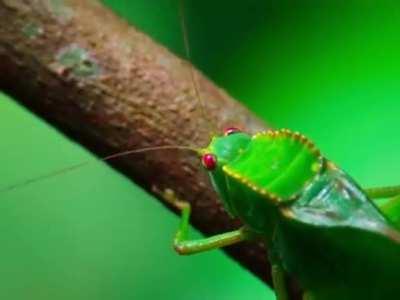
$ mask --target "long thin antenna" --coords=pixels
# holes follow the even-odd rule
[[[184,8],[184,0],[179,0],[179,10],[181,30],[182,32],[186,57],[189,62],[187,63],[196,97],[198,101],[203,118],[207,121],[210,130],[211,136],[217,132],[214,132],[216,128],[215,124],[208,118],[208,114],[206,114],[205,106],[198,87],[193,68],[191,64],[191,53],[189,43],[188,34],[185,17]]]
[[[11,185],[5,187],[0,189],[0,193],[5,193],[24,186],[28,185],[63,174],[79,169],[84,166],[100,161],[108,161],[114,159],[132,154],[140,153],[150,151],[162,150],[173,149],[178,149],[192,151],[200,155],[202,150],[187,146],[181,146],[165,145],[163,146],[147,147],[145,148],[129,150],[112,154],[98,159],[90,160],[83,162],[61,169],[45,174],[41,176],[30,179]]]
[[[200,155],[202,154],[201,150],[188,146],[181,146],[165,145],[163,146],[148,147],[139,149],[129,150],[113,154],[102,158],[86,161],[61,169],[51,172],[35,178],[26,180],[15,184],[0,188],[0,193],[4,193],[25,186],[44,180],[79,169],[84,166],[100,161],[107,161],[131,154],[157,150],[174,149],[179,149],[193,151]],[[196,97],[203,116],[210,128],[210,134],[214,134],[215,125],[208,117],[205,110],[205,106],[199,90],[192,65],[188,62],[187,63]],[[180,21],[184,44],[185,52],[188,61],[191,60],[191,56],[189,44],[188,35],[184,13],[184,0],[179,0],[180,6]]]

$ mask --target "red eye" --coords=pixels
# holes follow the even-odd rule
[[[217,165],[217,158],[214,154],[208,153],[207,153],[203,155],[202,159],[202,163],[203,165],[206,169],[211,171],[215,169]]]
[[[224,136],[226,136],[231,135],[231,134],[240,132],[240,129],[239,129],[235,127],[228,127],[230,128],[226,128],[224,131]]]

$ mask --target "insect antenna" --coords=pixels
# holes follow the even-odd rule
[[[210,136],[216,135],[217,131],[217,127],[215,123],[209,118],[206,112],[205,105],[200,92],[197,82],[196,78],[195,73],[191,64],[191,54],[189,42],[188,33],[185,17],[184,4],[184,0],[179,0],[179,11],[180,25],[183,38],[184,48],[185,53],[187,61],[186,61],[195,93],[195,94],[202,116],[207,123],[209,128]]]
[[[128,150],[112,154],[104,157],[86,161],[64,168],[30,179],[25,180],[21,182],[0,188],[0,194],[7,192],[48,179],[55,177],[62,174],[68,173],[99,161],[108,161],[132,154],[150,151],[173,149],[187,150],[190,151],[195,152],[199,155],[203,154],[200,149],[188,146],[164,145],[160,146],[149,147],[138,149]],[[211,121],[206,112],[205,106],[198,87],[194,70],[190,62],[191,60],[191,56],[184,10],[184,0],[179,0],[179,5],[180,25],[183,37],[184,49],[187,60],[183,62],[187,64],[198,105],[200,109],[202,116],[209,126],[210,135],[215,135],[217,127],[215,123]]]
[[[195,152],[199,155],[201,155],[201,150],[190,146],[163,145],[163,146],[146,147],[138,149],[127,150],[120,152],[115,153],[101,158],[90,160],[85,161],[80,163],[48,173],[34,178],[25,180],[21,182],[4,187],[0,189],[0,194],[14,190],[37,182],[55,177],[59,175],[71,172],[80,168],[96,162],[103,161],[103,162],[108,161],[125,156],[133,154],[141,153],[150,151],[165,150],[174,149],[185,150]]]

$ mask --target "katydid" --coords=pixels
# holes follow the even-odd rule
[[[214,136],[208,146],[197,151],[205,168],[209,172],[212,183],[226,209],[232,216],[240,218],[244,224],[241,229],[198,240],[188,240],[189,203],[177,199],[170,190],[163,193],[166,199],[182,211],[182,221],[174,240],[174,247],[179,254],[192,254],[233,244],[246,240],[261,239],[269,246],[273,280],[278,300],[288,299],[284,278],[285,273],[291,274],[305,291],[304,299],[326,300],[335,299],[397,299],[400,292],[398,277],[400,270],[400,224],[399,219],[400,191],[399,187],[376,189],[368,191],[374,198],[393,197],[381,210],[367,196],[368,190],[363,190],[345,173],[332,162],[324,157],[310,140],[300,134],[285,129],[258,133],[252,136],[230,127],[222,136]]]
[[[182,220],[174,240],[174,247],[179,254],[192,254],[226,246],[248,240],[261,239],[268,245],[274,289],[279,300],[289,299],[284,277],[286,273],[292,275],[299,283],[304,292],[304,299],[326,300],[341,299],[396,299],[400,293],[397,277],[400,272],[400,186],[364,190],[344,172],[321,154],[318,148],[305,136],[285,129],[258,133],[252,136],[234,128],[229,128],[220,136],[214,136],[207,147],[197,150],[203,165],[208,172],[213,186],[228,213],[242,220],[244,226],[237,230],[198,240],[188,240],[188,228],[190,213],[190,204],[177,198],[171,190],[164,191],[165,199],[182,211]],[[190,53],[186,31],[184,14],[181,10],[181,21],[187,57]],[[373,202],[373,198],[390,198],[389,202],[380,208]],[[196,82],[192,76],[197,96]]]
[[[211,180],[227,210],[231,215],[242,219],[244,227],[235,231],[196,241],[187,241],[187,232],[191,205],[176,198],[171,190],[165,190],[164,197],[182,211],[182,222],[174,242],[177,251],[183,254],[191,254],[240,242],[245,240],[262,239],[268,244],[271,250],[270,257],[275,288],[279,299],[287,298],[284,276],[286,272],[295,277],[305,291],[305,299],[395,299],[400,291],[397,285],[396,276],[400,271],[399,207],[400,199],[395,197],[400,193],[399,188],[377,189],[364,191],[342,171],[319,153],[318,149],[305,137],[287,130],[264,132],[251,136],[230,127],[222,136],[214,136],[208,147],[197,151],[205,167],[210,173]],[[366,192],[375,198],[384,197],[392,198],[389,203],[379,208],[367,197]]]

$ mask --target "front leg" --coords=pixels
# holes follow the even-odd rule
[[[200,239],[192,240],[188,239],[189,221],[191,209],[190,203],[181,200],[176,197],[172,190],[166,189],[162,194],[163,198],[182,212],[181,222],[173,242],[175,250],[182,255],[186,255],[198,253],[231,245],[247,240],[251,240],[255,238],[255,234],[245,228],[240,229]]]
[[[174,239],[174,247],[177,252],[182,255],[186,255],[193,254],[232,245],[245,240],[254,240],[261,237],[244,226],[240,229],[201,239],[193,240],[189,240],[188,237],[189,221],[191,208],[190,203],[180,200],[176,197],[172,190],[167,189],[162,194],[164,199],[182,212],[182,216],[180,225]],[[274,288],[277,300],[289,300],[286,284],[285,273],[280,263],[274,257],[270,256],[270,260],[273,268],[271,269]]]

